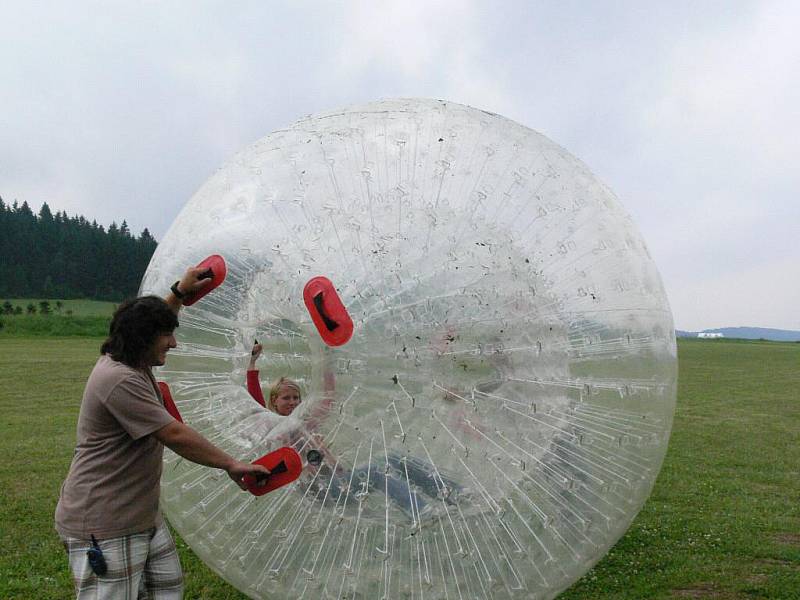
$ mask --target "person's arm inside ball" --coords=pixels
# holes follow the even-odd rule
[[[259,379],[259,373],[256,367],[256,361],[264,347],[256,340],[252,349],[246,375],[247,390],[250,394],[262,407],[266,407],[266,403],[263,394]]]

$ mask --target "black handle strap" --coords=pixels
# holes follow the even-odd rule
[[[322,318],[328,331],[333,331],[339,327],[339,323],[333,320],[326,312],[324,308],[323,301],[323,293],[319,292],[313,297],[313,301],[316,308],[318,312]]]
[[[271,469],[269,474],[265,475],[258,475],[256,478],[256,485],[261,486],[265,485],[271,475],[287,472],[288,468],[285,461],[280,461],[275,467]]]
[[[283,473],[288,471],[288,468],[284,460],[280,462],[275,467],[270,470],[270,474],[276,474]]]

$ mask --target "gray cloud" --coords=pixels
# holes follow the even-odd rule
[[[383,97],[424,96],[449,99],[497,112],[543,132],[586,162],[615,191],[638,223],[661,270],[679,328],[748,325],[799,328],[800,282],[788,272],[800,259],[795,241],[800,214],[797,169],[800,91],[800,45],[792,29],[800,14],[794,2],[687,3],[453,2],[238,3],[235,7],[221,2],[152,4],[90,3],[3,4],[0,13],[5,32],[0,43],[0,192],[6,200],[26,200],[36,209],[43,203],[107,223],[126,219],[135,233],[147,226],[159,238],[194,191],[226,159],[248,143],[306,114]]]

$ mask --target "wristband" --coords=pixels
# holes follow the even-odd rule
[[[173,294],[180,300],[182,300],[189,294],[181,292],[180,293],[179,287],[180,279],[173,284],[172,285],[170,289]]]

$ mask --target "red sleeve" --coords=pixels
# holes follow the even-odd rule
[[[266,405],[259,380],[259,370],[249,370],[246,372],[247,388],[249,393],[259,404],[266,408]]]

